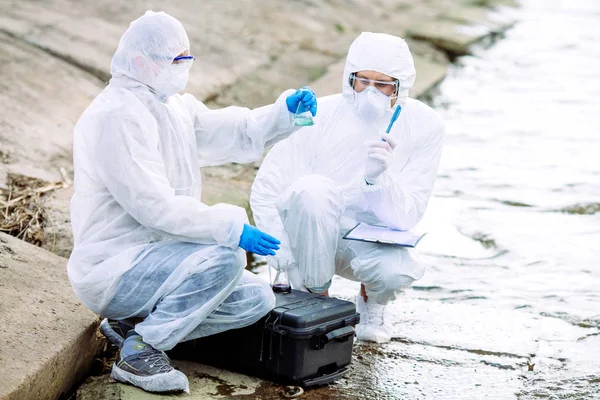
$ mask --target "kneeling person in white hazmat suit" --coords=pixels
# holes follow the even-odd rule
[[[112,377],[150,391],[190,390],[185,374],[173,369],[165,352],[181,342],[252,324],[273,308],[274,296],[268,283],[245,270],[245,250],[264,255],[274,255],[280,241],[249,225],[245,208],[222,204],[208,206],[200,201],[201,187],[200,167],[231,162],[246,163],[260,158],[266,146],[285,138],[295,131],[291,116],[301,102],[316,114],[316,97],[309,88],[285,91],[273,105],[250,110],[238,107],[210,110],[191,95],[176,94],[185,88],[193,58],[186,32],[178,20],[164,13],[149,12],[132,23],[122,37],[111,64],[112,80],[84,112],[74,130],[75,187],[71,205],[71,218],[74,237],[74,249],[68,263],[68,275],[75,293],[88,308],[110,319],[102,322],[103,333],[121,346],[119,358],[113,367]],[[142,321],[133,326],[127,322],[134,318]]]
[[[362,283],[357,299],[357,308],[362,317],[356,331],[358,339],[385,343],[390,340],[389,330],[384,321],[385,305],[394,300],[399,292],[424,275],[424,266],[416,260],[412,251],[402,247],[342,239],[343,235],[359,222],[383,225],[396,229],[409,230],[422,218],[432,191],[442,150],[444,124],[435,111],[419,101],[407,97],[416,77],[413,60],[406,42],[400,38],[385,34],[363,33],[350,45],[343,77],[343,93],[318,99],[319,113],[313,126],[305,128],[273,147],[262,164],[252,188],[251,205],[257,226],[272,233],[281,240],[280,250],[268,262],[276,269],[287,268],[292,287],[327,294],[334,274]],[[397,106],[402,109],[389,134],[384,133]]]

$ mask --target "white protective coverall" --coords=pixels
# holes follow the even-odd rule
[[[276,269],[282,264],[288,265],[292,287],[322,291],[327,289],[334,274],[363,283],[370,298],[383,305],[396,298],[397,293],[424,275],[424,266],[413,257],[413,250],[392,246],[341,239],[343,235],[360,221],[405,230],[411,229],[422,218],[432,191],[441,154],[444,126],[436,112],[422,102],[408,98],[408,89],[413,85],[416,73],[408,47],[402,39],[385,34],[363,33],[354,41],[349,50],[343,76],[343,93],[318,99],[319,112],[313,126],[304,128],[286,140],[275,145],[264,160],[252,188],[251,205],[257,226],[282,240],[281,249],[269,261]],[[376,71],[400,80],[398,103],[402,105],[401,114],[390,132],[397,140],[393,162],[375,185],[366,185],[364,171],[367,154],[364,142],[368,140],[381,140],[392,115],[392,107],[378,120],[368,123],[358,118],[355,106],[355,93],[349,83],[350,73],[367,70]]]
[[[190,94],[163,96],[155,88],[174,58],[190,47],[187,35],[180,22],[167,14],[149,12],[132,23],[122,37],[111,64],[112,80],[85,111],[74,129],[74,156],[75,178],[71,209],[74,249],[68,263],[68,275],[75,293],[92,310],[109,318],[146,317],[136,328],[145,342],[160,350],[168,350],[179,342],[251,324],[274,307],[274,297],[268,283],[245,270],[245,253],[238,245],[247,216],[244,208],[222,204],[209,206],[200,202],[201,188],[200,167],[231,162],[248,163],[261,157],[265,147],[287,137],[295,131],[285,101],[291,90],[282,94],[273,105],[252,110],[238,107],[210,110]]]

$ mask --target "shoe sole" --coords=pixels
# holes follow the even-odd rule
[[[111,378],[123,383],[128,383],[149,392],[170,392],[183,391],[189,394],[189,382],[184,373],[174,369],[167,373],[158,374],[150,376],[139,376],[123,370],[114,363],[111,374]]]

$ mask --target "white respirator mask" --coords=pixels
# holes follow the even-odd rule
[[[366,88],[360,92],[354,94],[355,96],[354,106],[360,119],[366,122],[373,122],[383,117],[386,113],[386,112],[391,110],[391,102],[392,98],[387,96],[377,89],[371,86]]]
[[[157,76],[156,81],[153,86],[156,94],[162,97],[169,97],[185,89],[188,82],[189,76],[190,64],[186,63],[181,64],[173,64],[162,70],[160,74]]]

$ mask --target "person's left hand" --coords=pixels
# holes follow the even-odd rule
[[[396,141],[394,137],[388,134],[382,134],[382,140],[372,141],[366,141],[365,144],[368,154],[365,166],[365,172],[364,179],[370,184],[375,184],[382,173],[386,171],[393,162],[394,154],[394,149],[396,146]]]
[[[288,109],[290,113],[295,113],[298,108],[298,106],[301,102],[303,104],[303,108],[307,111],[309,110],[313,116],[316,116],[317,108],[317,99],[314,91],[307,86],[305,86],[300,89],[286,98],[286,104]]]
[[[263,256],[269,255],[274,256],[279,248],[280,241],[273,237],[263,232],[257,228],[248,224],[244,224],[242,233],[240,237],[239,246],[240,247],[245,250]]]

